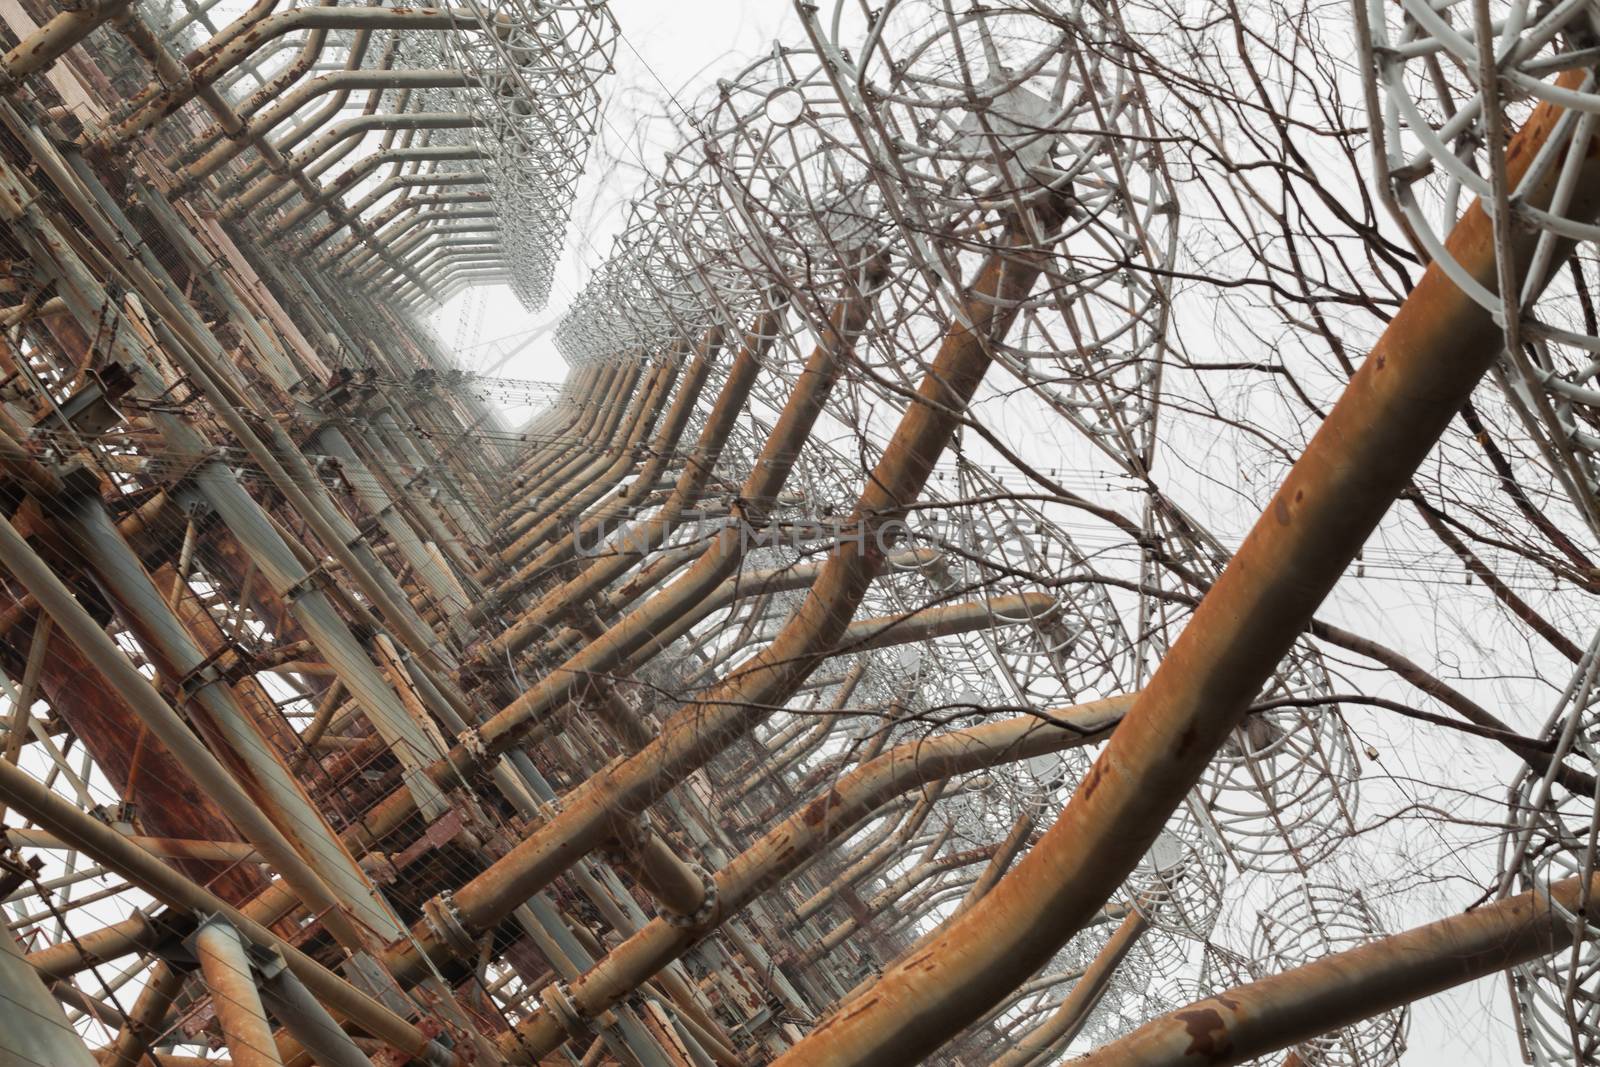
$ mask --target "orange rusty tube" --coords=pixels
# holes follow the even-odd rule
[[[628,862],[640,884],[665,912],[678,916],[692,915],[705,904],[708,892],[698,869],[678,856],[669,844],[655,830],[635,824],[627,824],[619,830],[618,838],[623,858]]]
[[[460,1059],[413,1025],[247,915],[189,879],[45,787],[23,771],[0,760],[0,800],[35,823],[71,842],[82,852],[176,910],[218,915],[257,945],[277,950],[289,967],[330,1011],[360,1026],[372,1034],[433,1067],[459,1067]]]
[[[129,840],[158,856],[232,863],[267,863],[254,844],[243,841],[214,841],[128,835]],[[14,845],[46,849],[66,850],[75,847],[48,832],[36,829],[7,827],[5,834]]]
[[[531,473],[556,445],[566,439],[562,435],[575,427],[609,369],[606,364],[589,364],[578,368],[567,380],[545,416],[531,425],[519,439],[526,447],[508,473],[509,485],[513,490],[521,488],[532,477]],[[376,203],[375,199],[370,203],[361,200],[358,205],[364,210]]]
[[[98,27],[128,7],[130,0],[103,0],[86,4],[78,10],[65,11],[53,17],[42,27],[22,40],[0,58],[0,89],[7,93],[14,92],[27,78],[48,68],[72,47]]]
[[[142,1067],[153,1062],[145,1055],[160,1035],[162,1022],[182,988],[187,976],[185,972],[162,961],[151,968],[146,982],[124,1024],[111,1044],[95,1053],[102,1067]],[[163,1057],[163,1067],[171,1063],[170,1057]]]
[[[622,358],[615,362],[578,429],[546,466],[537,480],[523,490],[520,498],[499,513],[497,539],[514,538],[520,531],[518,525],[525,511],[557,489],[573,474],[591,461],[594,451],[604,446],[616,419],[620,417],[643,369],[643,364],[632,358]],[[497,558],[496,568],[505,567],[507,560]],[[479,575],[480,580],[486,576],[486,572]]]
[[[494,715],[479,731],[481,741],[492,752],[508,746],[540,716],[566,700],[588,676],[611,672],[631,656],[650,655],[664,646],[662,630],[698,605],[717,585],[737,572],[746,544],[742,529],[722,529],[699,559],[686,572],[610,628],[601,638],[593,640],[538,684]],[[867,294],[858,293],[840,301],[739,493],[747,511],[764,512],[782,489],[852,350],[856,338],[867,325],[871,302]],[[867,269],[862,283],[870,287],[882,281],[884,268],[876,262]],[[498,655],[503,656],[498,638],[494,646]]]
[[[283,1067],[243,940],[227,922],[213,919],[203,925],[194,940],[194,947],[215,1014],[222,1030],[233,1063],[239,1067]]]
[[[995,624],[996,617],[987,604],[1020,606],[1044,594],[1019,594],[942,609],[929,609],[946,613],[913,624],[909,621],[921,617],[901,615],[859,620],[846,629],[846,644],[830,649],[829,656],[843,654],[871,642],[871,647],[884,647],[940,635],[968,632]],[[803,589],[813,584],[822,564],[802,564],[749,573],[721,584],[714,593],[670,629],[662,632],[659,640],[669,643],[682,631],[743,594]],[[345,844],[352,849],[370,849],[414,814],[415,800],[403,785],[368,810],[364,819],[343,831]],[[456,775],[482,769],[488,754],[456,751],[448,761],[440,760],[426,768],[431,779],[447,788]],[[618,715],[605,706],[607,687],[590,675],[574,692],[598,703],[597,714],[621,722],[633,714]],[[919,548],[894,553],[889,559],[910,566],[937,557],[935,549]],[[650,658],[646,651],[626,661],[622,673],[631,671]],[[555,721],[547,718],[525,738],[534,740]],[[347,741],[319,735],[323,745]],[[639,737],[639,745],[629,745],[632,752],[643,746],[649,738]]]
[[[882,914],[922,883],[946,872],[963,869],[992,859],[998,846],[991,844],[953,853],[949,853],[921,862],[891,882],[881,891],[865,902],[865,910],[871,916]],[[826,932],[820,940],[803,952],[808,961],[815,962],[830,953],[859,931],[870,920],[852,914]],[[910,908],[904,914],[914,914]]]
[[[993,887],[1019,852],[1030,843],[1033,835],[1034,817],[1033,813],[1025,812],[1016,822],[1007,836],[996,847],[990,863],[972,884],[955,910],[956,914],[969,908]],[[839,1003],[847,1003],[871,986],[872,978],[863,980],[845,994]],[[928,940],[937,935],[937,928],[917,938],[910,947],[894,958],[912,954]]]
[[[587,437],[595,423],[612,399],[623,365],[621,360],[595,366],[580,382],[583,388],[573,389],[575,410],[563,426],[549,435],[541,445],[530,450],[519,465],[516,477],[512,484],[513,491],[524,494],[538,492],[540,481],[554,474],[560,465],[569,461]],[[497,519],[503,519],[522,504],[520,497],[500,509]]]
[[[1243,1063],[1447,989],[1570,948],[1574,937],[1574,924],[1556,910],[1576,914],[1600,892],[1600,876],[1592,876],[1588,885],[1577,877],[1405,931],[1227,991],[1149,1021],[1129,1035],[1072,1062],[1075,1067],[1221,1067]]]
[[[624,670],[633,671],[716,612],[737,601],[773,593],[806,589],[814,582],[822,567],[821,563],[807,563],[753,572],[741,572],[723,582],[699,602],[653,633],[651,642],[624,661]],[[833,655],[848,650],[847,645],[872,640],[885,644],[905,643],[917,639],[914,635],[920,617],[896,616],[855,622]],[[894,552],[889,559],[899,566],[917,566],[937,559],[940,552],[931,548],[917,548]],[[573,646],[590,636],[574,628],[558,634],[546,645],[539,646],[537,651],[546,652]],[[905,625],[895,634],[878,632],[896,623]]]
[[[633,756],[592,777],[563,798],[564,809],[454,895],[468,929],[487,929],[608,837],[615,820],[652,803],[717,752],[757,724],[831,654],[886,557],[876,534],[902,517],[920,493],[992,361],[992,342],[1006,333],[1045,264],[1035,249],[1032,226],[1013,222],[979,270],[958,322],[950,329],[880,461],[868,477],[847,528],[862,532],[834,548],[805,599],[779,634],[751,662],[673,715],[653,742]],[[760,502],[778,491],[797,455],[766,455],[794,414],[787,407],[751,480],[758,491],[746,497]],[[421,974],[424,954],[446,948],[438,934],[426,929],[388,957],[397,977]],[[521,700],[501,711],[480,732],[490,750],[525,727],[529,711]],[[1040,202],[1039,222],[1047,232],[1059,227],[1063,205],[1053,196]],[[822,364],[812,372],[830,384],[839,371],[833,344],[823,344]],[[720,577],[722,549],[732,550],[740,532],[732,529],[719,537],[709,570]],[[822,388],[798,418],[809,428],[828,390]],[[699,565],[675,586],[705,580]],[[640,620],[630,617],[606,638]],[[607,645],[602,639],[584,652]]]
[[[581,450],[567,471],[554,483],[540,491],[537,497],[526,497],[517,513],[503,516],[504,531],[501,540],[511,540],[498,554],[503,565],[513,565],[527,550],[526,539],[532,528],[576,494],[598,481],[611,465],[613,455],[620,455],[626,462],[628,449],[649,406],[658,402],[663,373],[670,365],[670,361],[655,363],[640,357],[628,370],[628,375],[606,414],[594,441]]]
[[[1503,347],[1503,339],[1489,312],[1463,293],[1433,264],[1404,303],[1236,554],[1207,595],[1053,827],[987,897],[943,927],[941,935],[884,974],[847,1014],[829,1020],[773,1062],[782,1067],[857,1067],[911,1063],[928,1055],[1020,984],[1091,919],[1139,860],[1289,648]],[[1453,230],[1447,245],[1455,259],[1492,291],[1497,281],[1492,225],[1476,202]],[[1563,114],[1543,103],[1511,143],[1506,161],[1515,185]],[[1593,144],[1587,146],[1571,209],[1576,218],[1600,218],[1600,163]],[[1561,169],[1552,166],[1524,198],[1532,205],[1548,205]],[[1522,227],[1513,249],[1520,275],[1531,258],[1538,233]]]
[[[135,911],[129,918],[29,953],[25,956],[27,964],[47,982],[66,979],[89,967],[108,962],[132,953],[148,951],[170,933],[140,911]]]

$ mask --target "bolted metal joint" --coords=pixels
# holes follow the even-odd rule
[[[422,907],[424,921],[456,954],[468,957],[477,950],[476,940],[467,927],[450,891],[445,890],[425,902]]]
[[[570,987],[564,980],[558,980],[541,990],[539,996],[541,1001],[566,1034],[573,1038],[587,1038],[593,1033],[587,1018],[573,999]]]
[[[483,739],[480,731],[476,728],[469,728],[460,732],[456,739],[457,743],[477,761],[486,760],[489,756],[489,750]]]
[[[699,907],[689,914],[680,915],[663,908],[660,917],[668,924],[679,929],[692,929],[697,928],[709,922],[717,912],[719,903],[717,886],[715,880],[709,872],[699,864],[690,864],[691,869],[698,875],[704,890],[704,897]]]

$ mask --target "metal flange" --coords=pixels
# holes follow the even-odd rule
[[[690,864],[691,869],[699,876],[704,890],[704,895],[700,906],[687,915],[679,915],[663,909],[660,914],[662,919],[668,924],[677,928],[696,928],[710,921],[716,912],[719,900],[717,887],[714,878],[705,868],[698,864]]]
[[[446,889],[424,903],[422,907],[423,918],[432,931],[438,934],[448,947],[460,956],[471,956],[478,950],[477,942],[463,921],[459,908],[455,905],[452,893]]]
[[[591,1035],[592,1031],[587,1018],[572,998],[570,986],[563,980],[558,980],[540,991],[540,1000],[556,1020],[564,1032],[573,1038],[586,1038]]]

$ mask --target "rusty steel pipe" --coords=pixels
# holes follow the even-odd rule
[[[48,982],[68,978],[84,969],[111,961],[134,952],[147,952],[171,933],[137,910],[129,918],[45,948],[28,953],[26,959],[28,966]],[[7,832],[14,837],[17,831],[13,829]]]
[[[92,656],[95,667],[152,732],[216,800],[226,814],[285,878],[291,880],[305,897],[322,905],[329,930],[351,945],[361,945],[365,941],[322,878],[160,694],[80,604],[77,599],[6,520],[0,518],[0,562],[35,597],[65,635]]]
[[[664,628],[703,601],[717,586],[736,572],[745,550],[742,530],[721,530],[690,569],[610,628],[602,638],[591,642],[538,685],[502,709],[479,729],[479,737],[489,749],[510,744],[538,716],[564,701],[585,677],[610,671],[633,656],[653,654]],[[843,299],[836,308],[739,493],[746,509],[756,513],[764,511],[782,490],[858,336],[868,323],[868,296],[859,294]],[[870,286],[882,280],[884,265],[875,263],[868,266],[862,282]],[[496,646],[493,658],[503,658],[504,649]]]
[[[822,564],[804,564],[750,573],[737,580],[731,579],[719,586],[713,595],[696,607],[692,617],[696,621],[734,600],[737,594],[802,589],[813,583],[821,570]],[[402,786],[369,811],[367,818],[346,830],[350,840],[372,844],[397,828],[414,813],[414,801]],[[448,761],[442,760],[428,767],[429,777],[442,786],[455,780],[456,775],[479,769],[480,760],[487,766],[488,753],[461,750],[453,752]],[[925,561],[935,553],[930,549],[916,549],[894,554],[890,559],[911,565]],[[885,625],[901,620],[901,615],[886,619],[862,620],[861,635],[881,634]],[[953,617],[961,623],[957,629],[981,627],[989,616],[967,611]],[[588,690],[593,684],[593,674],[573,682],[569,696]],[[649,657],[641,654],[639,662]],[[635,662],[628,660],[628,670]]]
[[[804,951],[804,958],[809,962],[815,962],[833,951],[861,930],[870,920],[870,915],[884,912],[924,882],[951,871],[962,870],[991,860],[998,846],[991,844],[959,852],[947,853],[921,862],[894,880],[864,904],[868,917],[850,916],[825,933],[821,939]],[[908,908],[901,914],[912,918],[921,910]]]
[[[647,450],[650,457],[628,485],[589,514],[569,532],[523,565],[514,576],[496,588],[497,599],[508,595],[500,591],[509,585],[513,593],[537,577],[572,560],[585,546],[598,543],[626,521],[630,512],[643,505],[668,467],[709,376],[711,361],[721,344],[722,330],[716,326],[703,337],[671,407]],[[670,499],[662,508],[671,507]]]
[[[574,456],[538,488],[537,495],[528,494],[513,515],[503,513],[504,537],[510,543],[497,553],[501,566],[514,564],[526,551],[523,540],[527,531],[574,493],[588,484],[611,463],[606,453],[618,446],[618,427],[625,421],[634,423],[653,392],[660,370],[640,359],[625,361],[615,389],[590,438]]]
[[[404,92],[416,89],[470,87],[476,83],[473,77],[453,69],[425,70],[347,69],[329,73],[307,80],[281,96],[270,106],[251,116],[243,129],[243,137],[252,140],[259,138],[288,119],[318,95],[332,94],[336,101],[346,98],[351,91],[365,89],[374,91],[393,90]],[[208,163],[216,153],[236,154],[237,144],[230,140],[214,149],[212,154],[202,157],[201,163]],[[216,161],[219,166],[226,161],[226,157]]]
[[[589,477],[586,484],[548,496],[539,509],[513,523],[512,535],[516,538],[500,555],[509,565],[553,541],[564,527],[575,528],[557,543],[575,545],[581,531],[593,536],[604,519],[578,521],[603,495],[615,494],[610,506],[612,515],[643,498],[644,493],[655,484],[675,442],[674,424],[680,432],[692,411],[709,368],[703,344],[685,369],[683,384],[669,408],[667,403],[677,371],[670,376],[663,375],[657,394],[643,401],[631,419],[632,431],[616,450],[622,454],[596,477]],[[659,418],[667,437],[657,436],[648,450],[653,459],[641,468],[640,449]],[[667,361],[676,367],[687,346],[680,344],[668,352]],[[618,493],[615,487],[630,477],[639,487],[631,496],[627,488]]]
[[[163,962],[158,962],[152,969],[148,978],[124,1024],[111,1044],[97,1054],[102,1067],[133,1067],[151,1062],[144,1055],[160,1035],[160,1024],[180,992],[186,976],[184,972]]]
[[[1127,1036],[1072,1062],[1080,1067],[1231,1067],[1453,987],[1571,947],[1575,936],[1572,919],[1600,890],[1600,876],[1568,879],[1338,953],[1252,983],[1245,984],[1151,1020]]]
[[[569,521],[569,516],[578,516],[622,479],[626,478],[639,466],[638,448],[664,409],[678,374],[682,345],[675,345],[662,363],[654,367],[647,380],[638,385],[633,403],[607,431],[607,446],[594,455],[584,467],[544,496],[540,502],[509,525],[507,534],[514,539],[499,555],[508,567],[544,545]]]
[[[130,835],[129,840],[156,855],[170,857],[214,861],[226,863],[245,862],[265,863],[266,859],[253,844],[241,841],[214,841],[178,839]],[[16,845],[47,849],[67,849],[71,847],[51,833],[37,829],[7,827],[4,835]]]
[[[0,57],[0,92],[13,93],[31,76],[47,69],[71,48],[101,25],[119,14],[129,6],[130,0],[96,0],[72,10],[59,13]]]
[[[207,989],[233,1063],[239,1067],[282,1067],[283,1061],[279,1054],[244,943],[237,932],[224,921],[213,919],[203,924],[194,939],[194,948]]]
[[[862,528],[862,536],[837,545],[792,620],[749,664],[671,717],[655,741],[617,766],[588,779],[564,800],[566,807],[456,894],[455,901],[468,928],[487,929],[603,840],[616,820],[649,805],[734,739],[750,729],[827,658],[886,558],[875,533],[902,516],[922,489],[992,360],[990,341],[1005,334],[1042,269],[1041,257],[1032,252],[1031,228],[1019,223],[1008,226],[997,250],[980,267],[958,325],[950,330],[883,456],[867,480],[849,524]],[[798,450],[769,457],[774,441],[784,436],[776,427],[752,480],[758,492],[745,495],[759,504],[780,489]],[[446,949],[437,934],[424,929],[417,940],[389,955],[396,976],[420,974],[423,954]],[[480,744],[492,750],[526,721],[523,700],[506,707],[479,731]],[[792,416],[809,430],[828,391],[822,387],[799,413],[787,406],[778,427]],[[839,370],[833,345],[824,344],[815,372],[829,386]],[[1052,197],[1040,203],[1048,231],[1061,223],[1063,205]],[[718,543],[732,550],[739,531],[726,531]],[[720,571],[715,548],[708,555],[712,575]]]
[[[692,916],[706,903],[708,889],[697,868],[680,858],[670,845],[656,831],[629,824],[619,829],[618,838],[623,856],[633,868],[640,884],[666,912],[678,916]]]
[[[226,138],[221,130],[211,130],[163,162],[178,175],[181,190],[189,189],[244,151],[245,145]],[[350,95],[348,90],[335,94],[315,112],[307,116],[283,137],[272,144],[279,152],[286,152],[334,118],[343,108]],[[278,87],[268,96],[254,94],[243,110],[252,120],[264,110],[269,99],[275,101],[294,81],[298,81],[309,69],[309,64],[297,70],[310,48],[302,52],[295,65],[274,78],[271,84]],[[268,169],[265,159],[245,167],[241,173],[222,182],[217,188],[222,197],[231,197]],[[371,40],[370,31],[356,31],[348,50],[344,70],[351,71],[362,69]],[[390,69],[395,57],[393,43],[378,60],[377,69]],[[375,111],[378,100],[369,95],[368,112]],[[265,133],[263,129],[256,129],[255,136]],[[320,55],[321,45],[319,41],[315,50]],[[402,100],[408,95],[402,90]]]
[[[611,411],[632,385],[628,372],[637,370],[630,361],[616,360],[597,370],[598,379],[581,401],[576,420],[552,441],[553,449],[548,449],[541,459],[541,468],[522,492],[524,496],[500,512],[496,520],[502,523],[514,517],[510,512],[519,508],[524,500],[535,499],[548,488],[557,484],[584,459],[584,452],[601,433]],[[489,581],[503,564],[497,559],[494,564],[481,570],[476,576],[479,581]]]
[[[564,434],[574,432],[588,411],[607,376],[615,370],[615,364],[592,364],[583,367],[563,386],[560,397],[549,414],[549,421],[562,420],[552,429],[540,424],[534,428],[538,434],[512,468],[509,484],[513,492],[521,490],[538,477],[537,470],[545,465],[554,451],[566,445]]]
[[[414,112],[398,114],[380,113],[359,116],[336,123],[304,149],[285,159],[289,167],[304,171],[324,155],[340,147],[343,142],[362,137],[370,131],[384,129],[466,129],[481,125],[481,120],[470,115],[447,112]],[[229,195],[223,210],[224,217],[236,219],[248,215],[260,202],[281,189],[292,179],[288,175],[267,174],[244,189]],[[365,220],[372,225],[382,225],[382,219]],[[359,217],[359,212],[352,208],[352,217]]]

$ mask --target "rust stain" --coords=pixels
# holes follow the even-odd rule
[[[820,1025],[813,1030],[813,1034],[821,1033],[839,1025],[850,1019],[868,1012],[874,1008],[880,998],[869,991],[860,997],[853,1008]]]
[[[1227,1026],[1220,1012],[1210,1007],[1199,1007],[1176,1013],[1174,1017],[1183,1024],[1190,1037],[1190,1042],[1184,1056],[1202,1056],[1209,1060],[1221,1058],[1231,1051],[1232,1045],[1228,1037]]]
[[[1098,787],[1103,776],[1103,770],[1098,760],[1092,767],[1082,782],[1081,791],[1084,800],[1089,800]]]
[[[844,799],[836,788],[830,788],[827,794],[820,797],[806,806],[802,815],[802,819],[805,825],[813,827],[823,824],[833,810],[843,805]]]

